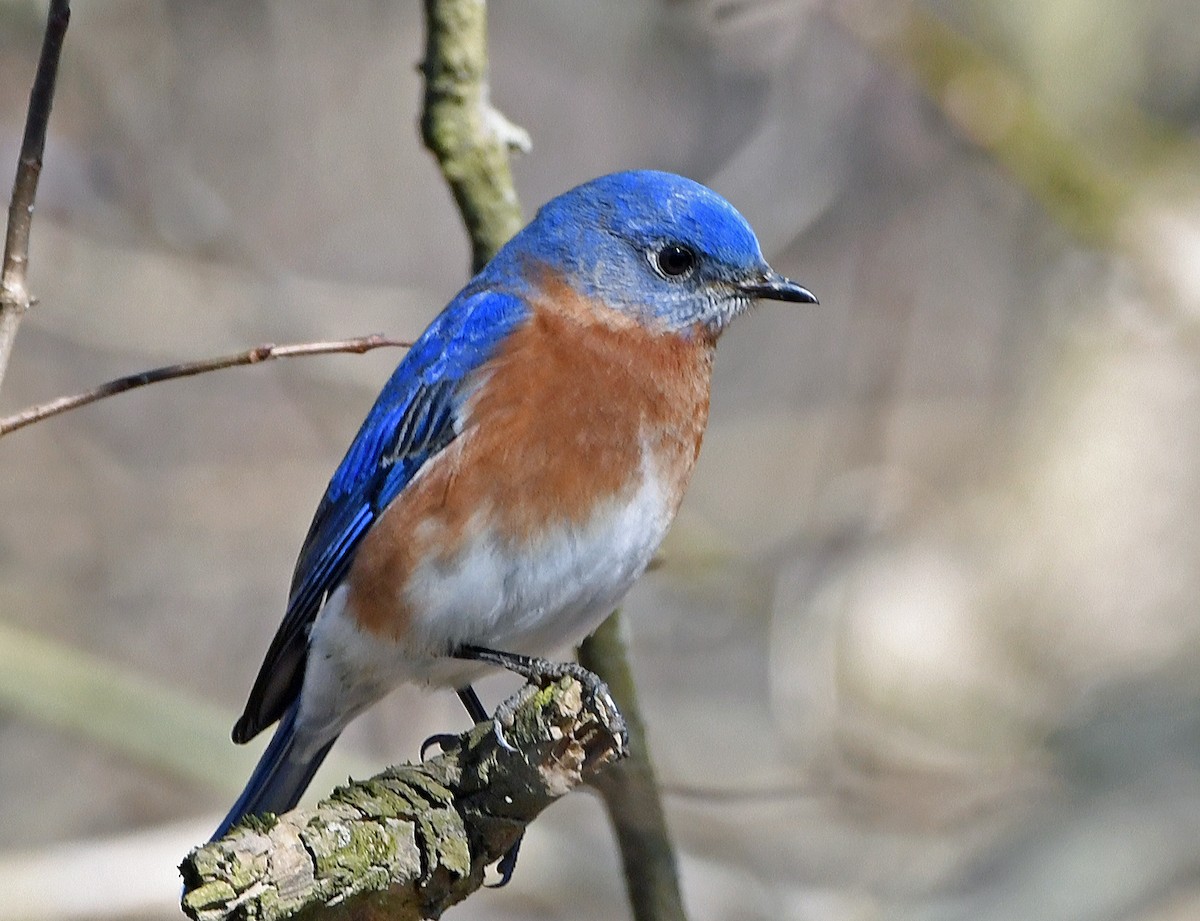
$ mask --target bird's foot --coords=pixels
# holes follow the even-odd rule
[[[460,736],[452,733],[437,733],[425,739],[420,748],[420,760],[425,761],[429,749],[436,745],[443,753],[445,752],[460,741]]]
[[[523,832],[505,853],[496,864],[496,869],[500,876],[498,881],[487,884],[487,888],[501,889],[510,882],[515,871],[519,852],[524,836]]]
[[[531,684],[542,688],[568,676],[581,684],[585,704],[604,712],[621,749],[628,746],[628,732],[623,718],[606,683],[592,672],[575,662],[557,662],[542,658],[463,644],[455,650],[454,657],[497,665],[523,677]],[[505,737],[503,727],[512,725],[515,711],[527,698],[529,691],[528,686],[502,703],[494,714],[493,722],[498,743],[509,752],[515,750]]]

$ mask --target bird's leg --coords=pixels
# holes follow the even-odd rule
[[[457,694],[473,723],[477,724],[488,720],[490,716],[471,685],[466,685],[456,690]]]
[[[607,685],[596,675],[575,662],[557,662],[538,657],[466,644],[457,647],[452,653],[453,657],[496,665],[524,677],[528,682],[544,686],[563,677],[571,677],[581,684],[586,699],[594,700],[609,713],[611,726],[623,748],[628,742],[626,726]],[[514,750],[504,737],[502,729],[504,724],[511,725],[513,713],[524,699],[524,688],[500,705],[493,718],[498,742],[509,751]]]
[[[473,724],[477,724],[488,721],[490,717],[471,685],[466,685],[455,690],[458,696],[471,719]],[[459,739],[458,735],[447,733],[437,733],[426,739],[422,744],[420,750],[420,757],[423,762],[429,748],[435,745],[444,751]]]
[[[489,888],[501,888],[509,883],[515,870],[520,847],[524,837],[523,832],[495,865],[500,877],[496,883],[488,884]],[[472,686],[465,685],[455,691],[474,724],[486,722],[490,717]],[[420,755],[423,761],[427,751],[433,744],[444,750],[460,739],[456,734],[440,733],[431,736],[422,743]]]

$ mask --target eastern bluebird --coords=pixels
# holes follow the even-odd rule
[[[232,737],[242,744],[278,720],[274,737],[215,838],[246,815],[292,809],[337,737],[354,717],[405,681],[454,688],[476,721],[486,716],[470,685],[485,666],[474,660],[491,650],[537,654],[582,639],[607,616],[646,567],[668,530],[692,473],[706,423],[715,343],[730,321],[759,299],[817,303],[810,291],[770,269],[751,228],[729,203],[702,185],[672,174],[635,170],[595,179],[550,201],[440,313],[393,372],[327,487],[299,554],[286,610]]]

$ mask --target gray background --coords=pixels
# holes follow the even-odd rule
[[[535,140],[514,168],[526,212],[574,183],[617,168],[656,167],[687,173],[726,194],[757,227],[772,263],[819,293],[820,309],[765,305],[724,337],[702,462],[664,556],[627,600],[635,662],[694,919],[1023,919],[1182,919],[1200,916],[1200,512],[1199,218],[1195,142],[1200,120],[1200,8],[1194,0],[966,0],[921,6],[989,53],[1011,83],[970,124],[1003,132],[1016,99],[1029,98],[1072,144],[1139,192],[1115,240],[1084,245],[956,119],[969,83],[930,99],[910,70],[876,50],[906,6],[897,2],[496,2],[491,7],[494,102]],[[148,388],[13,434],[0,442],[0,641],[9,685],[0,692],[0,920],[176,916],[173,866],[225,810],[255,758],[226,740],[281,611],[295,553],[324,484],[398,354],[279,361]],[[142,368],[277,341],[419,331],[463,282],[468,253],[451,199],[416,134],[422,40],[419,3],[116,0],[75,4],[35,219],[30,284],[42,302],[23,324],[0,402],[5,412]],[[557,804],[531,832],[515,882],[455,909],[455,918],[626,917],[616,859],[598,803],[584,793]],[[316,789],[412,756],[426,734],[465,725],[453,695],[401,691],[356,723]],[[0,2],[0,167],[14,164],[44,6]],[[128,698],[69,689],[64,662],[82,654],[81,671],[131,690]],[[19,677],[38,640],[52,641],[43,685]],[[480,688],[493,703],[513,686],[500,677]],[[58,682],[67,705],[44,704]]]

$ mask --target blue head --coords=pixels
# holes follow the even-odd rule
[[[603,176],[564,193],[541,208],[533,221],[506,245],[478,279],[490,284],[507,277],[536,278],[537,272],[548,271],[581,293],[649,324],[674,331],[688,331],[699,325],[716,334],[754,301],[761,298],[816,304],[813,294],[775,272],[767,265],[752,229],[732,205],[706,187],[677,175],[652,171],[630,171]]]

